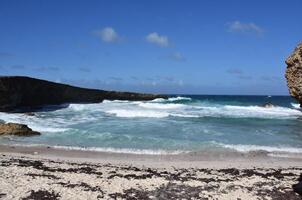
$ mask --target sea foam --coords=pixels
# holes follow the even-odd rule
[[[112,110],[106,111],[106,113],[113,114],[117,116],[118,117],[123,117],[127,118],[140,117],[159,118],[168,117],[170,113],[157,111],[143,110],[127,110],[119,109],[117,110]]]
[[[184,100],[187,101],[191,101],[192,99],[188,97],[183,97],[177,96],[179,97],[171,97],[167,99],[159,98],[153,100],[150,102],[169,102],[180,101]]]
[[[59,145],[51,146],[43,144],[21,144],[15,143],[12,145],[23,147],[21,146],[28,147],[50,147],[56,149],[67,150],[86,151],[102,152],[109,153],[121,153],[126,154],[145,155],[174,155],[191,152],[190,151],[178,150],[169,150],[159,149],[155,150],[149,149],[142,149],[122,148],[113,148],[107,147],[109,148],[103,147],[89,147],[69,146],[57,146]]]
[[[300,104],[296,103],[291,103],[292,107],[296,108],[297,109],[301,109]]]
[[[14,123],[26,124],[28,127],[36,131],[41,132],[63,132],[68,130],[68,128],[64,127],[58,127],[56,122],[51,119],[50,120],[44,119],[44,120],[38,117],[34,116],[28,116],[23,114],[9,113],[1,113],[0,111],[0,119],[7,123],[9,122]]]
[[[252,145],[237,145],[219,144],[223,147],[233,149],[240,152],[261,151],[259,150],[270,152],[276,152],[293,153],[302,153],[302,148],[298,148],[283,146],[270,146]]]
[[[183,108],[187,105],[177,104],[169,103],[165,104],[153,103],[139,103],[138,105],[141,107],[145,108],[154,109],[174,109]]]
[[[115,115],[117,117],[129,117],[127,118],[136,117],[134,118],[141,117],[159,118],[172,117],[217,117],[248,118],[260,118],[277,119],[296,118],[302,116],[301,112],[295,109],[284,107],[275,107],[267,108],[259,106],[247,106],[225,105],[219,105],[215,104],[211,105],[207,102],[205,107],[202,101],[198,104],[190,105],[192,104],[168,103],[167,101],[160,103],[157,101],[144,102],[140,101],[134,102],[106,101],[108,102],[104,104],[88,105],[78,105],[76,110],[87,110],[104,112],[106,113]]]

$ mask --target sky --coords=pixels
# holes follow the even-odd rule
[[[236,94],[251,95],[289,95],[284,76],[286,66],[284,61],[302,39],[302,0],[245,0],[218,0],[127,0],[96,0],[82,1],[54,0],[50,1],[42,0],[0,0],[0,75],[17,75],[28,76],[85,87],[113,90],[176,94],[225,94],[232,95]]]

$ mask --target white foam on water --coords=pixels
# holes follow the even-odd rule
[[[160,118],[172,116],[177,117],[223,117],[246,118],[260,118],[279,119],[296,118],[302,116],[302,112],[296,109],[284,107],[280,107],[276,106],[275,107],[267,108],[259,106],[246,106],[224,105],[209,105],[205,106],[201,104],[191,105],[172,103],[168,103],[164,102],[162,103],[151,101],[147,102],[141,101],[131,102],[121,101],[107,101],[107,103],[93,104],[82,104],[70,105],[70,107],[76,110],[88,110],[92,112],[103,112],[113,114],[118,117],[153,117]],[[173,99],[185,99],[183,98],[177,97]]]
[[[127,118],[140,117],[159,118],[168,117],[170,113],[157,111],[145,110],[133,110],[115,109],[117,110],[112,110],[106,111],[106,113],[111,114],[113,114],[117,116],[118,117],[123,117]]]
[[[296,109],[276,106],[275,107],[267,108],[259,106],[244,106],[211,104],[205,105],[201,102],[197,104],[191,105],[172,103],[181,100],[191,100],[191,98],[183,97],[172,97],[168,99],[157,99],[150,101],[133,101],[135,102],[117,100],[113,101],[106,100],[102,103],[96,104],[70,104],[68,107],[76,111],[103,112],[113,114],[117,117],[151,117],[160,118],[172,116],[177,117],[223,117],[246,118],[258,118],[281,119],[295,118],[302,116],[302,112]]]
[[[177,101],[186,100],[188,101],[193,100],[191,98],[187,97],[183,97],[177,96],[179,97],[171,97],[167,99],[159,98],[153,100],[150,102],[170,102]]]
[[[291,103],[292,107],[296,108],[297,109],[301,109],[300,106],[300,104],[296,103]]]
[[[270,152],[277,152],[294,153],[302,153],[302,148],[298,148],[282,146],[270,146],[252,145],[234,145],[222,144],[218,144],[221,146],[227,148],[233,149],[240,152],[261,151],[259,150]]]
[[[84,110],[88,108],[88,106],[83,104],[71,104],[67,107],[74,110],[75,111],[80,111]]]
[[[168,101],[174,101],[187,100],[189,101],[192,100],[192,99],[188,97],[184,97],[178,96],[179,97],[174,97],[168,98]]]
[[[116,117],[131,118],[140,118],[138,117],[145,118],[165,118],[170,116],[173,117],[193,118],[197,118],[201,116],[190,114],[172,113],[162,111],[144,110],[123,110],[119,109],[117,110],[112,110],[106,111],[106,113],[115,115]]]
[[[142,103],[144,102],[140,103],[137,105],[144,108],[155,109],[175,109],[182,108],[186,107],[186,105],[178,104],[168,103],[168,104],[152,103]]]
[[[126,100],[103,100],[102,104],[103,103],[127,103],[131,101]]]
[[[35,131],[42,132],[51,132],[49,133],[63,132],[69,130],[69,128],[65,128],[53,127],[44,126],[31,123],[26,124],[29,126],[27,127],[29,127]]]
[[[167,100],[163,99],[156,99],[152,101],[138,101],[134,102],[130,101],[122,101],[118,100],[112,101],[106,100],[102,103],[86,104],[69,104],[67,108],[63,108],[59,110],[39,113],[34,116],[29,116],[22,114],[10,113],[0,113],[0,120],[7,122],[26,124],[35,131],[44,132],[63,132],[69,130],[70,126],[82,123],[87,123],[91,122],[96,123],[101,123],[102,118],[108,117],[108,113],[114,117],[129,118],[165,118],[169,117],[186,118],[216,117],[249,118],[274,119],[294,119],[302,115],[301,111],[297,109],[284,107],[277,107],[266,108],[258,106],[246,106],[224,105],[211,104],[204,106],[202,102],[192,105],[180,104],[172,101],[185,100],[191,100],[190,98],[184,97],[172,97]],[[292,103],[292,107],[298,107],[300,105]]]
[[[101,152],[116,153],[136,154],[139,155],[175,155],[183,153],[187,153],[186,151],[174,150],[165,150],[157,149],[159,150],[140,149],[121,148],[110,148],[92,147],[83,147],[65,146],[55,146],[52,148],[61,149],[72,150],[91,151]]]
[[[157,98],[153,100],[150,101],[153,102],[163,102],[167,100],[162,98],[161,98]]]
[[[63,132],[68,130],[70,129],[62,127],[58,127],[55,125],[57,124],[52,121],[47,121],[47,119],[41,119],[37,117],[33,116],[28,116],[23,114],[7,113],[1,113],[0,111],[0,119],[7,123],[9,122],[14,123],[26,124],[27,126],[35,131],[42,132]]]
[[[68,108],[74,111],[87,111],[96,110],[100,109],[101,105],[102,107],[101,103],[94,103],[92,104],[70,104],[69,103]]]
[[[298,111],[299,110],[283,107],[277,107],[279,106],[268,108],[257,106],[234,106],[228,105],[223,107],[222,111],[226,111],[228,113],[224,113],[231,116],[246,117],[266,118],[282,118],[295,117],[302,116],[302,112]]]
[[[40,144],[21,144],[15,143],[14,146],[35,147],[51,147],[55,149],[69,150],[88,151],[100,152],[115,153],[133,154],[140,155],[175,155],[184,153],[188,153],[190,151],[174,150],[167,150],[159,149],[155,150],[147,149],[140,149],[124,148],[120,148],[100,147],[88,147],[68,146],[59,146],[55,145],[55,146]]]
[[[192,118],[199,118],[199,116],[198,115],[188,114],[179,114],[173,113],[175,114],[170,114],[170,116],[177,117]]]

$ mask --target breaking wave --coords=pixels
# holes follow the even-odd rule
[[[301,109],[300,104],[296,103],[291,103],[292,107],[296,108],[297,109]]]
[[[183,97],[177,96],[179,97],[171,97],[167,99],[159,98],[153,100],[150,102],[179,102],[192,101],[192,99],[188,97]]]
[[[26,124],[35,131],[41,132],[42,136],[23,138],[12,138],[14,142],[22,144],[43,144],[65,149],[100,151],[109,152],[143,154],[168,154],[181,153],[185,151],[169,151],[165,149],[176,149],[195,150],[209,141],[221,142],[221,147],[243,152],[263,150],[270,152],[279,152],[302,153],[302,148],[295,148],[302,146],[302,142],[298,140],[301,136],[299,124],[294,120],[302,116],[299,104],[295,104],[289,97],[286,101],[280,100],[276,101],[275,106],[268,108],[256,105],[263,105],[263,101],[257,97],[247,97],[249,102],[243,102],[242,98],[224,97],[215,97],[211,98],[171,97],[167,99],[157,99],[150,101],[137,101],[105,100],[101,103],[83,104],[68,104],[61,109],[37,112],[32,116],[14,113],[0,113],[0,121]],[[0,143],[7,141],[0,138]],[[272,102],[275,97],[271,97]],[[110,133],[110,138],[106,133]],[[246,145],[236,145],[241,143]]]
[[[226,148],[233,149],[240,152],[244,152],[259,151],[274,152],[283,153],[281,152],[288,153],[302,153],[302,148],[298,148],[283,146],[270,146],[252,145],[237,145],[219,144],[223,147]]]
[[[104,109],[104,112],[111,114],[113,114],[118,117],[153,117],[158,118],[171,117],[192,117],[196,118],[200,117],[218,117],[245,118],[258,118],[279,119],[296,118],[302,115],[302,113],[295,109],[284,107],[275,107],[267,108],[259,106],[244,106],[222,105],[204,106],[201,101],[200,105],[181,104],[171,103],[138,102],[136,103],[132,103],[121,105],[116,105],[113,110],[108,107],[108,109]],[[118,107],[119,109],[115,109]]]
[[[4,122],[19,123],[28,125],[28,127],[36,131],[41,132],[48,132],[52,133],[59,132],[63,132],[68,130],[68,128],[59,125],[61,124],[55,122],[57,121],[52,119],[48,120],[44,120],[40,118],[33,116],[28,116],[23,114],[3,113],[0,112],[0,119],[4,121]]]
[[[173,109],[184,108],[185,106],[186,105],[179,104],[175,104],[171,103],[167,104],[151,103],[140,103],[137,105],[144,108],[153,109]]]
[[[143,154],[144,155],[175,155],[183,153],[185,153],[188,151],[172,150],[163,150],[159,149],[155,150],[147,149],[138,149],[120,148],[107,148],[89,147],[85,147],[67,146],[55,146],[52,148],[59,149],[72,150],[91,151],[101,152],[116,153],[135,154],[139,155]]]
[[[106,111],[107,113],[116,115],[118,117],[126,117],[130,118],[135,117],[144,117],[159,118],[168,117],[169,115],[169,113],[165,112],[150,111],[146,110],[147,111],[140,110],[130,110],[121,109],[117,110],[112,110]]]

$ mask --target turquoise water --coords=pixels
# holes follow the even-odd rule
[[[240,151],[259,150],[294,152],[302,152],[302,123],[301,119],[302,115],[297,104],[292,98],[284,96],[209,96],[205,95],[199,96],[187,96],[174,96],[167,100],[161,99],[156,99],[152,101],[139,101],[135,102],[123,101],[106,101],[96,104],[74,104],[62,105],[60,109],[50,109],[46,111],[37,112],[35,116],[29,116],[22,114],[12,114],[0,113],[0,120],[10,122],[25,123],[34,130],[42,132],[42,136],[28,137],[4,137],[0,139],[0,143],[5,144],[34,145],[45,145],[60,148],[77,148],[101,151],[110,151],[155,154],[168,153],[175,153],[191,151],[200,151],[211,148],[228,148]],[[260,106],[268,102],[274,103],[275,107],[271,108],[265,108]]]

